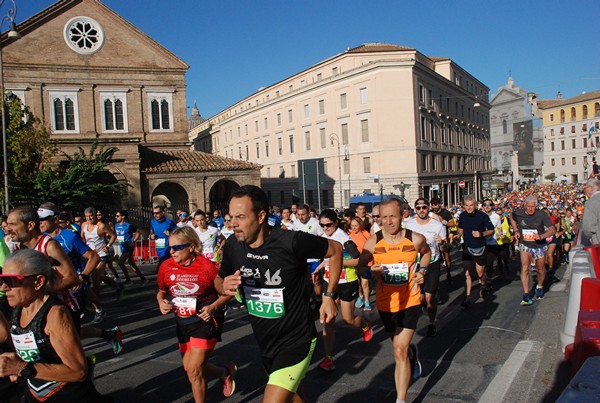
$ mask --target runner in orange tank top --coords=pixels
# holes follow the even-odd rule
[[[423,281],[431,256],[431,252],[424,236],[402,228],[402,208],[400,200],[394,198],[384,199],[380,205],[381,231],[367,240],[360,257],[358,271],[362,274],[367,270],[369,262],[374,261],[371,270],[378,278],[376,297],[377,308],[383,324],[392,339],[396,368],[394,372],[397,397],[397,401],[405,401],[411,378],[418,378],[420,374],[420,366],[416,345],[410,345],[421,311],[420,285]],[[421,257],[421,269],[417,270],[416,260],[419,253]]]

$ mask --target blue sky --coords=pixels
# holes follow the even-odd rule
[[[600,89],[600,37],[599,28],[600,0],[519,0],[486,1],[476,0],[431,0],[427,1],[355,0],[212,0],[105,0],[104,3],[178,56],[190,65],[187,75],[187,95],[189,108],[196,100],[202,115],[207,119],[264,86],[268,86],[345,50],[369,42],[389,43],[413,47],[426,55],[449,57],[489,87],[492,95],[506,81],[510,70],[517,86],[539,94],[541,99],[553,99],[559,90],[566,98]],[[17,0],[17,22],[22,21],[52,4],[52,0]],[[0,10],[5,15],[9,1]]]

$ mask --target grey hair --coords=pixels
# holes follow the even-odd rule
[[[474,201],[472,202],[476,203],[476,197],[475,199],[474,195],[466,195],[463,199],[463,203],[466,203],[468,201]]]
[[[49,259],[42,253],[33,249],[19,249],[5,259],[4,267],[9,263],[15,264],[20,270],[20,275],[28,276],[40,274],[45,276],[46,279],[43,290],[45,293],[49,293],[57,279],[55,270],[53,269]]]
[[[536,205],[536,206],[538,205],[538,201],[537,197],[533,195],[530,195],[525,198],[524,203],[525,205],[530,202],[534,202]]]
[[[600,180],[599,180],[595,178],[591,178],[585,183],[585,187],[590,187],[594,189],[596,191],[600,190]]]
[[[84,210],[84,214],[87,214],[96,215],[97,211],[94,207],[89,207]]]

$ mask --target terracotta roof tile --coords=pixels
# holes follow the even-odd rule
[[[253,170],[263,168],[260,164],[236,160],[198,151],[187,150],[185,151],[159,151],[147,148],[142,148],[141,154],[142,158],[141,167],[142,172],[147,173],[191,172],[246,170]]]
[[[546,109],[566,105],[575,104],[573,103],[583,102],[600,98],[600,91],[594,91],[583,94],[578,95],[574,97],[566,99],[542,100],[537,100],[538,108],[542,109]]]
[[[380,52],[401,51],[405,51],[409,50],[410,51],[415,50],[414,48],[403,46],[391,44],[377,43],[367,43],[354,48],[348,50],[347,53],[361,53]]]

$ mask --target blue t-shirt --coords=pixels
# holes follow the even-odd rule
[[[472,231],[486,232],[484,231],[494,230],[494,227],[488,215],[480,210],[475,210],[473,214],[470,214],[464,211],[459,215],[458,227],[463,229],[463,237],[465,245],[472,248],[479,248],[486,245],[486,237],[477,238],[473,238]]]
[[[117,242],[120,244],[133,242],[133,236],[137,230],[137,228],[126,221],[125,223],[115,223],[115,231],[117,235]]]
[[[176,228],[176,224],[170,219],[165,217],[163,221],[159,221],[153,218],[150,223],[151,229],[155,236],[156,242],[156,248],[159,258],[167,257],[170,256],[168,245],[168,236],[163,232],[167,231],[170,232]]]
[[[67,254],[71,262],[78,273],[80,273],[84,270],[86,262],[83,256],[86,253],[91,250],[83,241],[81,237],[69,230],[61,230],[59,234],[52,238],[58,241],[63,249]]]
[[[212,221],[216,224],[217,224],[218,229],[221,230],[224,224],[224,220],[223,217],[219,217],[217,218],[212,218],[211,222]]]

